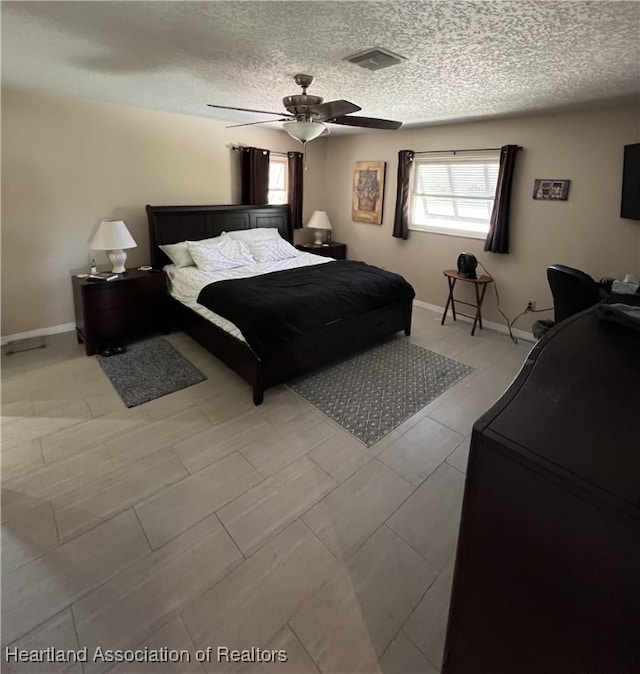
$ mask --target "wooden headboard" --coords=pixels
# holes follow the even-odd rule
[[[260,228],[278,228],[281,236],[289,242],[294,241],[290,222],[288,205],[259,206],[237,205],[167,206],[156,206],[146,205],[149,225],[150,265],[159,269],[171,262],[158,247],[159,245],[175,243],[187,240],[199,240],[218,236],[223,232]]]

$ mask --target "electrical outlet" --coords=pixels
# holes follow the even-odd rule
[[[527,304],[527,311],[534,311],[536,306],[536,304],[535,300],[529,300]]]

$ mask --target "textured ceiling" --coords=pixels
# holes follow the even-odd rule
[[[300,93],[292,78],[299,71],[317,77],[309,92],[330,100],[343,97],[362,107],[361,115],[395,119],[410,124],[500,116],[568,107],[640,93],[640,1],[619,1],[528,0],[477,2],[445,1],[336,1],[309,0],[293,2],[2,2],[2,76],[4,85],[69,94],[89,99],[241,123],[274,118],[270,116],[207,109],[207,103],[280,111],[282,96]],[[407,57],[407,62],[373,73],[344,61],[345,57],[377,45]]]

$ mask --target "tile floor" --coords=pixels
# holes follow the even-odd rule
[[[438,315],[416,307],[411,341],[476,367],[475,371],[369,449],[365,447],[283,386],[268,391],[263,406],[254,407],[248,386],[182,333],[171,334],[170,341],[209,377],[205,382],[128,411],[93,358],[87,358],[72,333],[47,338],[48,348],[2,358],[2,645],[21,648],[87,648],[90,661],[95,649],[184,649],[180,663],[2,663],[4,672],[118,672],[231,672],[434,673],[440,670],[470,432],[473,422],[502,394],[521,366],[532,344],[513,344],[507,336],[486,330],[471,338],[468,323],[440,326]],[[207,647],[286,649],[286,663],[219,663],[206,652]],[[209,662],[195,662],[197,651]]]

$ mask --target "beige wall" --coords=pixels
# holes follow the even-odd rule
[[[585,269],[595,277],[640,274],[640,222],[619,219],[619,207],[623,145],[640,141],[640,114],[637,107],[618,107],[593,111],[460,124],[320,139],[308,144],[305,180],[305,219],[316,209],[327,210],[334,226],[334,238],[348,243],[350,256],[400,272],[416,287],[418,300],[442,306],[447,298],[441,270],[452,266],[462,250],[473,252],[497,279],[503,309],[511,319],[533,298],[539,307],[552,305],[544,270],[549,263],[562,262]],[[145,204],[232,203],[238,200],[236,154],[229,149],[230,144],[251,144],[281,151],[301,148],[283,132],[251,127],[226,130],[221,122],[9,90],[2,94],[2,335],[10,335],[74,322],[70,275],[87,269],[90,255],[87,245],[101,218],[123,218],[139,245],[129,252],[128,266],[136,266],[149,261]],[[398,150],[405,148],[419,150],[492,147],[514,142],[525,147],[519,156],[512,205],[512,252],[508,257],[484,253],[482,241],[412,231],[408,242],[391,238]],[[385,160],[388,166],[382,226],[351,222],[351,182],[354,161]],[[571,178],[569,201],[560,203],[534,201],[531,196],[534,177]],[[499,321],[494,293],[487,295],[487,319]],[[515,326],[528,331],[533,319],[524,316]],[[297,238],[309,239],[309,232],[297,232]],[[106,256],[97,259],[105,268]]]
[[[418,300],[441,306],[446,302],[446,284],[441,272],[446,268],[454,268],[458,254],[464,250],[475,254],[496,279],[503,311],[512,319],[534,298],[539,308],[553,306],[544,269],[551,263],[563,263],[583,269],[597,279],[604,276],[622,277],[630,271],[640,278],[640,222],[619,218],[623,145],[640,141],[640,108],[628,106],[588,111],[439,126],[329,139],[327,150],[326,207],[335,229],[335,238],[348,244],[349,256],[379,265],[403,274],[415,287]],[[511,251],[508,256],[483,252],[484,241],[412,231],[407,242],[392,238],[398,149],[430,150],[498,147],[506,144],[519,144],[524,148],[518,155],[512,202]],[[354,162],[382,160],[387,162],[383,224],[379,226],[353,222],[350,215],[352,173]],[[534,178],[564,178],[572,180],[568,202],[545,202],[532,200]],[[486,315],[489,320],[504,322],[496,310],[496,295],[489,289],[486,302]],[[545,315],[524,316],[516,322],[515,328],[529,330],[532,322]]]
[[[225,130],[224,123],[209,120],[8,90],[2,91],[2,335],[10,335],[74,322],[70,275],[88,269],[90,257],[88,242],[102,218],[124,219],[139,247],[128,252],[127,267],[148,263],[149,257],[145,204],[223,204],[238,203],[237,154],[228,148],[233,144],[255,145],[276,151],[301,150],[301,146],[283,132],[250,127]],[[305,178],[305,218],[320,205],[324,166],[324,138],[307,149],[308,168]],[[96,253],[98,266],[109,266],[105,253]]]

